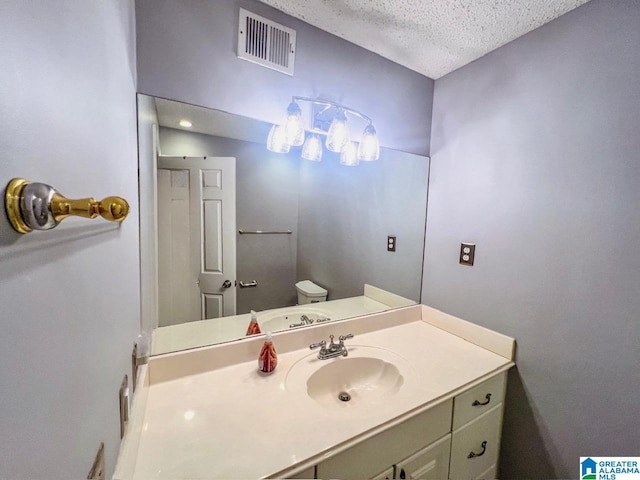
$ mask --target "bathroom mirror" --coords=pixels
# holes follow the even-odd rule
[[[228,113],[169,100],[138,95],[140,185],[142,331],[153,330],[151,355],[243,338],[249,323],[249,310],[257,310],[261,333],[307,325],[301,318],[304,313],[310,322],[340,319],[418,302],[420,298],[429,164],[429,158],[381,147],[380,159],[353,167],[340,165],[339,155],[325,150],[319,163],[301,159],[299,147],[285,154],[268,152],[265,144],[272,124]]]

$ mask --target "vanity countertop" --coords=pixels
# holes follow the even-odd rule
[[[285,474],[321,461],[329,450],[345,447],[453,396],[465,388],[513,366],[514,340],[425,306],[419,305],[273,335],[274,345],[279,352],[277,369],[269,377],[257,374],[257,356],[264,338],[247,339],[234,344],[220,345],[152,358],[145,368],[136,393],[129,430],[122,447],[115,478],[153,479],[260,478]],[[345,408],[326,408],[307,396],[306,389],[291,389],[287,383],[287,375],[295,362],[341,362],[343,358],[317,360],[308,347],[310,343],[327,338],[329,334],[341,335],[354,332],[355,338],[345,342],[353,353],[363,346],[386,349],[401,357],[412,366],[412,378],[402,395],[395,395],[391,401],[369,408],[345,404]]]

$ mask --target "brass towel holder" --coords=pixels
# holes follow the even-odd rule
[[[115,222],[122,222],[127,216],[129,212],[129,205],[125,199],[115,196],[106,197],[99,202],[93,198],[73,199],[67,199],[52,187],[43,183],[31,182],[23,178],[13,178],[7,186],[5,193],[5,206],[8,218],[13,228],[18,232],[24,234],[36,230],[48,230],[56,227],[61,221],[70,216],[78,216],[93,219],[99,215],[107,220]]]

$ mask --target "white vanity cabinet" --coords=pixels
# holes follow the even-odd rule
[[[345,450],[317,464],[314,478],[325,479],[338,478],[346,480],[367,478],[376,480],[397,479],[486,479],[495,478],[499,450],[506,376],[503,372],[435,406]],[[297,474],[294,478],[303,478]]]

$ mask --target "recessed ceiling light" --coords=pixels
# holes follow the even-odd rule
[[[179,125],[183,127],[188,128],[192,127],[192,123],[189,121],[184,119],[179,121]]]

